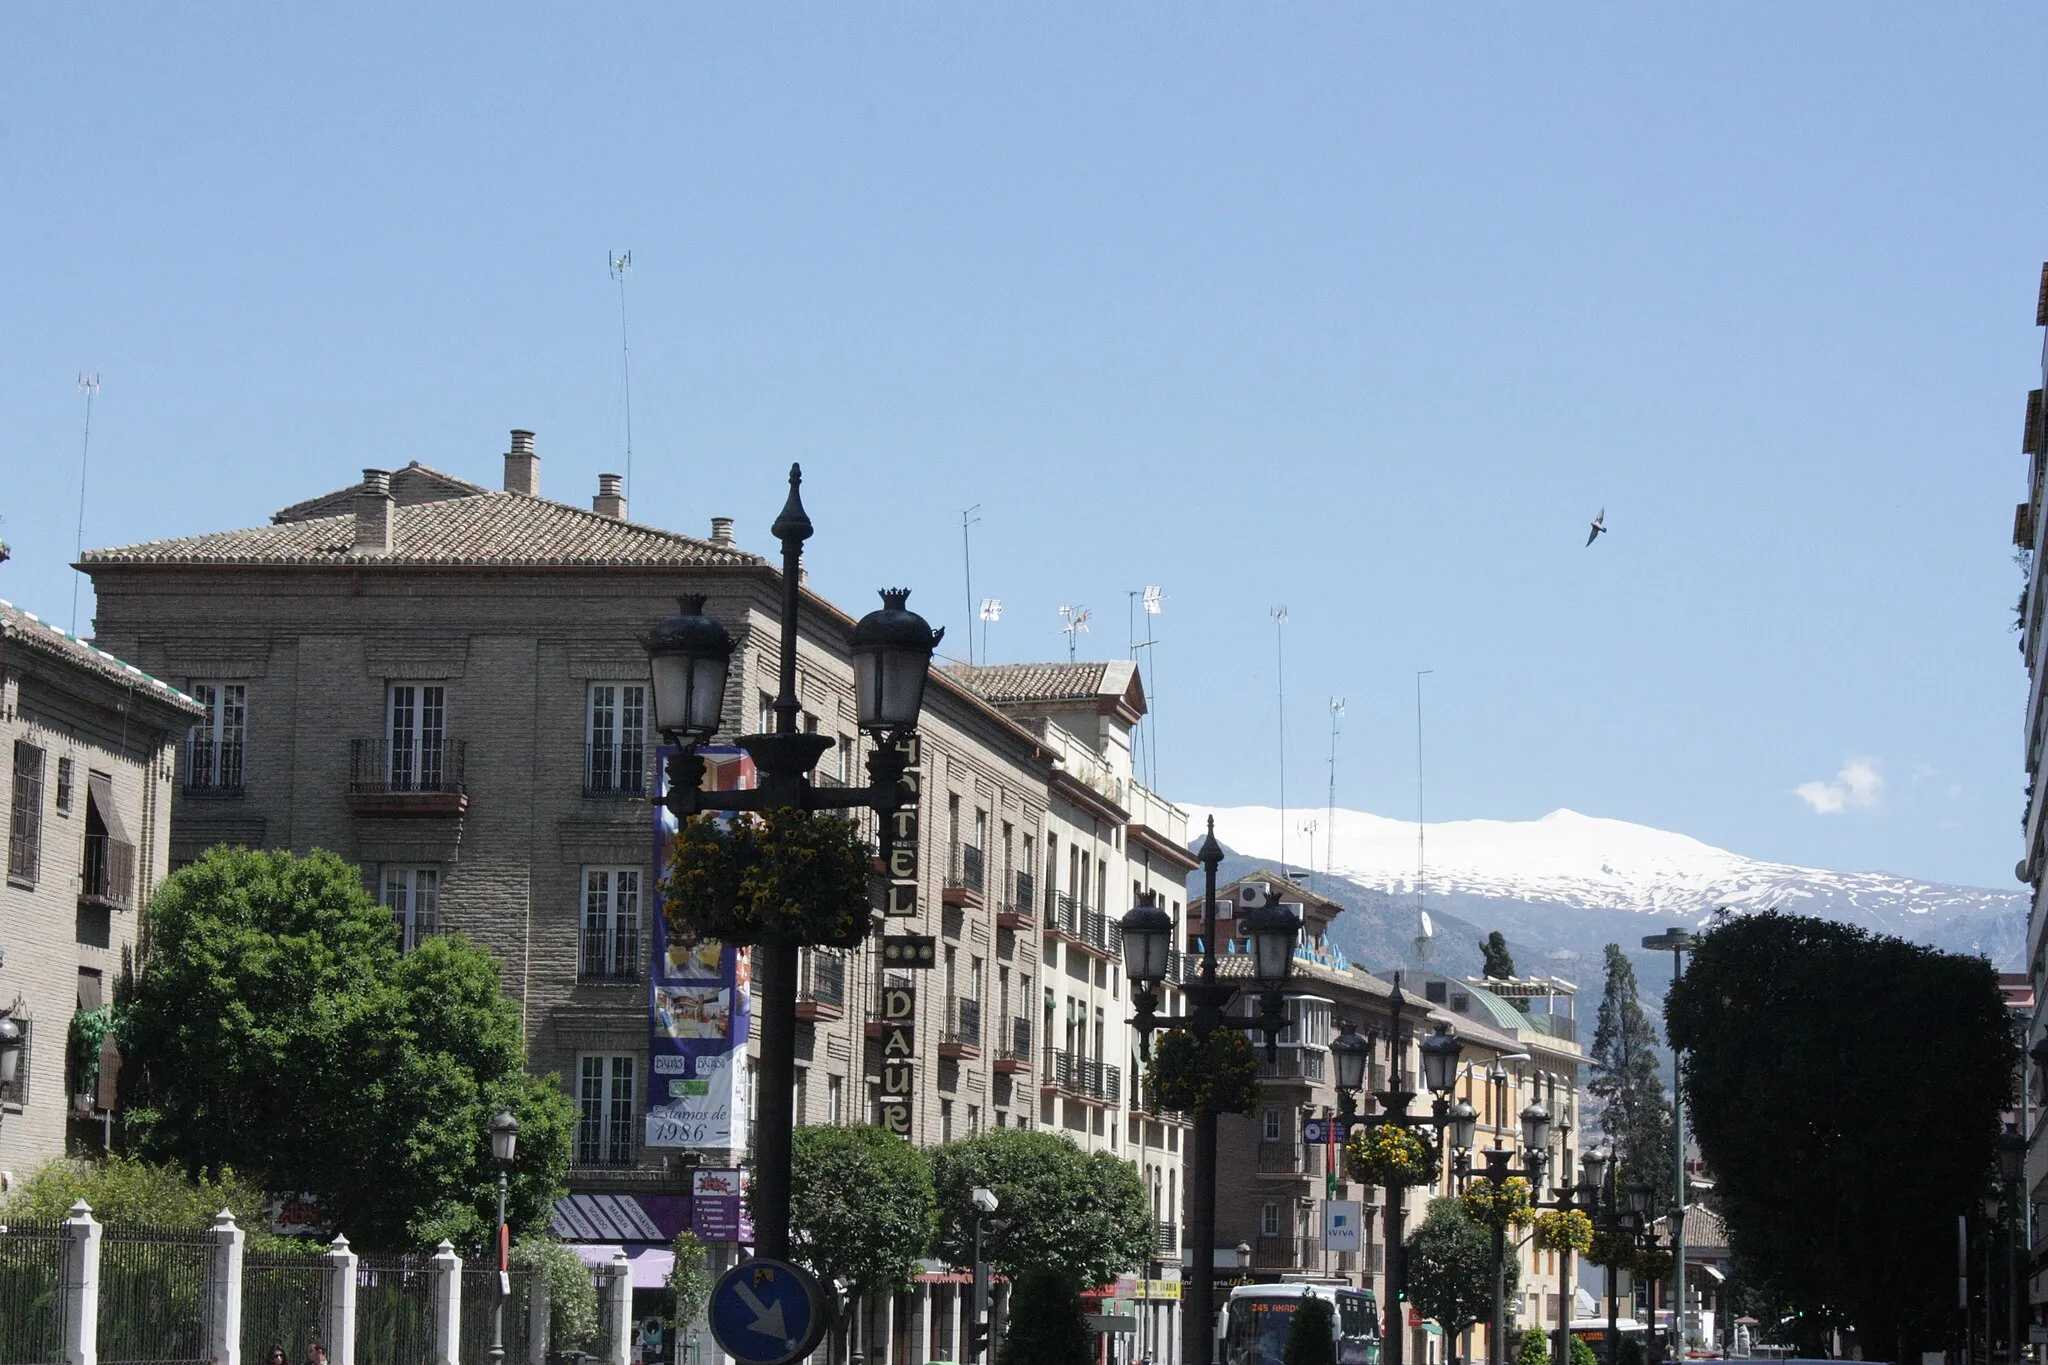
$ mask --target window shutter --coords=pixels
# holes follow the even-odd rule
[[[2033,505],[2029,503],[2020,503],[2016,507],[2013,536],[2015,545],[2024,548],[2031,547],[2034,541]]]
[[[2027,400],[2023,437],[2023,453],[2038,455],[2043,454],[2043,390],[2037,389],[2029,392]]]
[[[2048,326],[2048,264],[2044,262],[2037,305],[2036,326]]]

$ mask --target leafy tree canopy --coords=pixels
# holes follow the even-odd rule
[[[1606,976],[1591,1055],[1587,1090],[1600,1102],[1600,1132],[1612,1145],[1622,1179],[1645,1182],[1652,1188],[1654,1209],[1667,1209],[1672,1205],[1674,1143],[1671,1107],[1663,1087],[1654,1030],[1640,1006],[1635,968],[1617,943],[1605,948]]]
[[[502,994],[496,965],[484,951],[457,935],[433,937],[401,956],[393,917],[368,897],[358,871],[335,856],[217,848],[168,879],[152,900],[150,931],[139,980],[120,1024],[132,1131],[140,1154],[194,1173],[234,1169],[275,1194],[314,1194],[335,1226],[367,1250],[405,1248],[449,1238],[462,1248],[484,1245],[495,1220],[496,1170],[489,1153],[488,1124],[497,1111],[509,1108],[521,1125],[508,1212],[514,1228],[539,1229],[561,1189],[574,1110],[555,1084],[526,1074],[519,1012]]]
[[[1156,1244],[1156,1231],[1143,1184],[1135,1168],[1107,1152],[1085,1153],[1063,1136],[1037,1130],[997,1129],[935,1149],[932,1160],[940,1217],[938,1254],[957,1266],[971,1262],[973,1222],[969,1191],[978,1186],[991,1189],[1000,1201],[996,1218],[1008,1222],[1007,1230],[985,1237],[984,1255],[1004,1273],[1014,1277],[1033,1267],[1063,1268],[1082,1288],[1104,1284],[1144,1261]]]
[[[1501,931],[1495,929],[1479,945],[1484,956],[1483,975],[1494,978],[1513,978],[1516,974],[1515,965],[1505,937]]]
[[[1409,1299],[1419,1313],[1439,1324],[1448,1336],[1455,1336],[1479,1321],[1491,1320],[1493,1305],[1493,1269],[1492,1232],[1467,1218],[1463,1202],[1453,1195],[1431,1200],[1423,1221],[1407,1239],[1407,1284]],[[1517,1258],[1505,1255],[1506,1292],[1512,1303],[1520,1279]]]
[[[1836,923],[1772,912],[1728,921],[1706,934],[1666,1010],[1672,1043],[1686,1052],[1685,1090],[1697,1142],[1717,1177],[1716,1196],[1739,1264],[1809,1318],[1838,1310],[1854,1325],[1866,1356],[1905,1360],[1948,1343],[1954,1324],[1955,1219],[1977,1205],[1993,1172],[2001,1112],[2010,1100],[2017,1046],[1992,966],[1979,958],[1951,955]]]
[[[217,1213],[227,1208],[247,1235],[250,1246],[266,1250],[285,1250],[298,1244],[269,1234],[268,1198],[262,1190],[229,1168],[214,1176],[190,1177],[177,1168],[118,1155],[92,1162],[57,1158],[36,1169],[0,1206],[0,1222],[45,1223],[63,1220],[77,1201],[83,1199],[101,1224],[196,1230],[211,1226]]]
[[[857,1296],[908,1288],[915,1259],[925,1255],[936,1230],[937,1210],[930,1163],[924,1151],[873,1126],[800,1127],[793,1135],[791,1195],[793,1255],[825,1284],[845,1281]]]
[[[1283,1365],[1336,1365],[1334,1314],[1330,1301],[1317,1296],[1304,1294],[1293,1315],[1283,1353]]]
[[[714,1281],[710,1271],[706,1248],[693,1231],[683,1230],[672,1242],[671,1251],[673,1262],[666,1283],[672,1297],[670,1325],[677,1330],[684,1330],[703,1316]]]
[[[1095,1358],[1095,1343],[1085,1321],[1079,1285],[1070,1273],[1054,1266],[1037,1266],[1025,1271],[1015,1286],[999,1357],[1000,1365],[1089,1365]]]

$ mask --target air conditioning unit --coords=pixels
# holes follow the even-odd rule
[[[1270,884],[1262,882],[1246,882],[1236,886],[1233,901],[1235,908],[1239,913],[1265,908],[1272,902],[1273,890]]]

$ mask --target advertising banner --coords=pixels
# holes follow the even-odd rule
[[[743,1149],[748,1101],[745,1061],[750,1022],[748,951],[716,940],[669,934],[661,909],[678,823],[659,801],[665,795],[668,747],[657,752],[653,884],[664,892],[655,897],[651,932],[649,1080],[645,1138],[646,1148]],[[706,788],[712,790],[736,790],[754,787],[753,762],[737,747],[700,747],[706,765]]]
[[[1324,1214],[1322,1242],[1324,1250],[1342,1252],[1356,1252],[1361,1250],[1361,1240],[1363,1213],[1362,1201],[1349,1200],[1329,1200],[1323,1204]]]
[[[692,1219],[694,1233],[704,1242],[730,1242],[752,1244],[753,1228],[745,1210],[744,1199],[746,1183],[745,1172],[738,1169],[692,1171]]]

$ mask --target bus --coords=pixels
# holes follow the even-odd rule
[[[1330,1302],[1338,1365],[1381,1365],[1380,1321],[1374,1292],[1341,1282],[1315,1281],[1241,1285],[1231,1290],[1218,1323],[1216,1360],[1222,1365],[1281,1365],[1294,1318],[1304,1297],[1315,1297]]]

